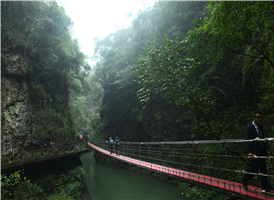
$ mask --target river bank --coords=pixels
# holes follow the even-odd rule
[[[83,194],[84,188],[85,188],[84,171],[82,164],[78,157],[76,155],[63,159],[59,159],[34,165],[29,166],[25,166],[21,169],[17,169],[5,171],[2,171],[1,176],[1,199],[16,199],[20,200],[24,199],[43,200],[76,200],[80,199]]]

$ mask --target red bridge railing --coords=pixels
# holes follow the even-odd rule
[[[216,188],[225,193],[226,191],[239,197],[245,199],[274,199],[273,193],[262,192],[262,190],[259,186],[261,181],[255,180],[251,181],[248,190],[244,189],[241,183],[241,177],[246,173],[248,159],[243,150],[246,140],[198,141],[164,142],[123,142],[119,147],[121,155],[116,155],[116,147],[114,144],[113,153],[110,155],[110,145],[104,141],[100,141],[96,141],[88,142],[88,145],[94,149],[114,158],[155,172],[164,174],[171,177],[197,183],[201,185],[208,185]],[[273,144],[274,138],[267,138],[262,140],[263,139],[248,140],[248,142],[256,142],[261,141],[270,143],[270,148],[273,148]],[[259,176],[267,176],[271,185],[274,183],[274,175],[270,174],[253,174]],[[273,161],[272,156],[266,157],[257,157],[257,159],[263,158],[267,158],[267,164],[271,166]]]

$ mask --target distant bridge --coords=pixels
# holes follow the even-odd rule
[[[56,144],[52,146],[51,147],[38,149],[27,151],[21,148],[17,148],[17,150],[12,152],[10,152],[7,154],[1,154],[1,170],[25,165],[49,160],[63,157],[71,155],[78,154],[84,151],[87,151],[88,149],[87,143],[82,141],[83,142],[74,143],[66,145],[60,145]]]
[[[251,180],[248,186],[248,190],[244,189],[241,183],[241,178],[246,172],[248,158],[244,153],[244,142],[259,142],[257,141],[271,142],[272,149],[273,147],[274,138],[267,138],[265,139],[243,140],[214,140],[196,141],[162,142],[123,142],[119,149],[120,149],[121,155],[116,155],[115,148],[113,149],[114,153],[110,154],[110,147],[106,141],[98,141],[88,142],[89,146],[98,151],[111,157],[148,170],[159,173],[196,185],[227,194],[232,197],[235,197],[243,199],[267,199],[274,200],[274,194],[266,192],[262,192],[262,188],[259,187],[260,183],[260,178]],[[271,185],[274,183],[274,175],[268,174],[253,174],[259,176],[267,176]],[[263,157],[261,156],[256,159],[267,158],[267,164],[271,166],[273,165],[272,156],[268,157]]]

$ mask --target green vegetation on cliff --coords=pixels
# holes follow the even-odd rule
[[[1,1],[1,103],[2,116],[1,121],[1,156],[12,155],[14,158],[21,149],[26,150],[49,147],[50,142],[60,145],[66,143],[75,142],[76,131],[82,125],[76,123],[84,117],[76,112],[78,108],[74,108],[74,105],[69,105],[70,101],[83,94],[82,84],[85,86],[85,79],[88,75],[90,67],[87,63],[85,55],[81,52],[77,39],[72,38],[71,33],[72,21],[66,14],[64,8],[53,1]],[[67,169],[59,170],[54,168],[50,173],[38,172],[34,176],[31,171],[26,177],[22,170],[14,172],[8,171],[9,175],[2,172],[1,179],[1,199],[80,199],[84,186],[83,171],[81,167]]]
[[[72,38],[70,33],[73,22],[66,14],[63,7],[58,5],[55,1],[32,1],[28,2],[20,1],[3,1],[1,4],[1,22],[2,72],[1,76],[6,76],[15,74],[8,71],[14,64],[10,59],[9,55],[15,55],[21,59],[21,64],[17,70],[22,71],[21,78],[27,83],[29,91],[29,99],[30,105],[35,111],[34,115],[27,115],[28,128],[30,133],[41,140],[64,142],[69,142],[69,140],[74,140],[75,135],[75,131],[78,127],[73,123],[79,116],[71,115],[71,108],[69,107],[70,93],[77,94],[71,97],[74,98],[82,92],[81,86],[90,69],[86,61],[86,57],[80,50],[79,45],[77,40]]]
[[[152,8],[140,13],[129,28],[120,30],[96,42],[97,63],[95,77],[103,88],[103,100],[100,109],[101,120],[96,127],[101,133],[97,132],[98,136],[105,139],[109,136],[115,137],[117,134],[122,140],[135,141],[150,141],[203,139],[242,138],[244,127],[251,122],[251,113],[255,110],[262,110],[265,116],[264,125],[267,137],[272,137],[274,129],[273,80],[274,76],[273,59],[273,14],[274,6],[272,2],[171,2],[159,1]]]

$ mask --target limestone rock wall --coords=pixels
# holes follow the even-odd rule
[[[28,150],[41,147],[41,146],[46,145],[41,141],[34,135],[35,131],[34,130],[39,122],[39,117],[38,119],[36,112],[32,107],[30,103],[28,84],[25,78],[27,74],[27,70],[30,64],[27,58],[23,55],[19,53],[14,52],[6,51],[2,49],[1,62],[1,159],[3,155],[16,155],[16,152],[22,148]],[[37,118],[36,122],[29,119],[34,119]]]

